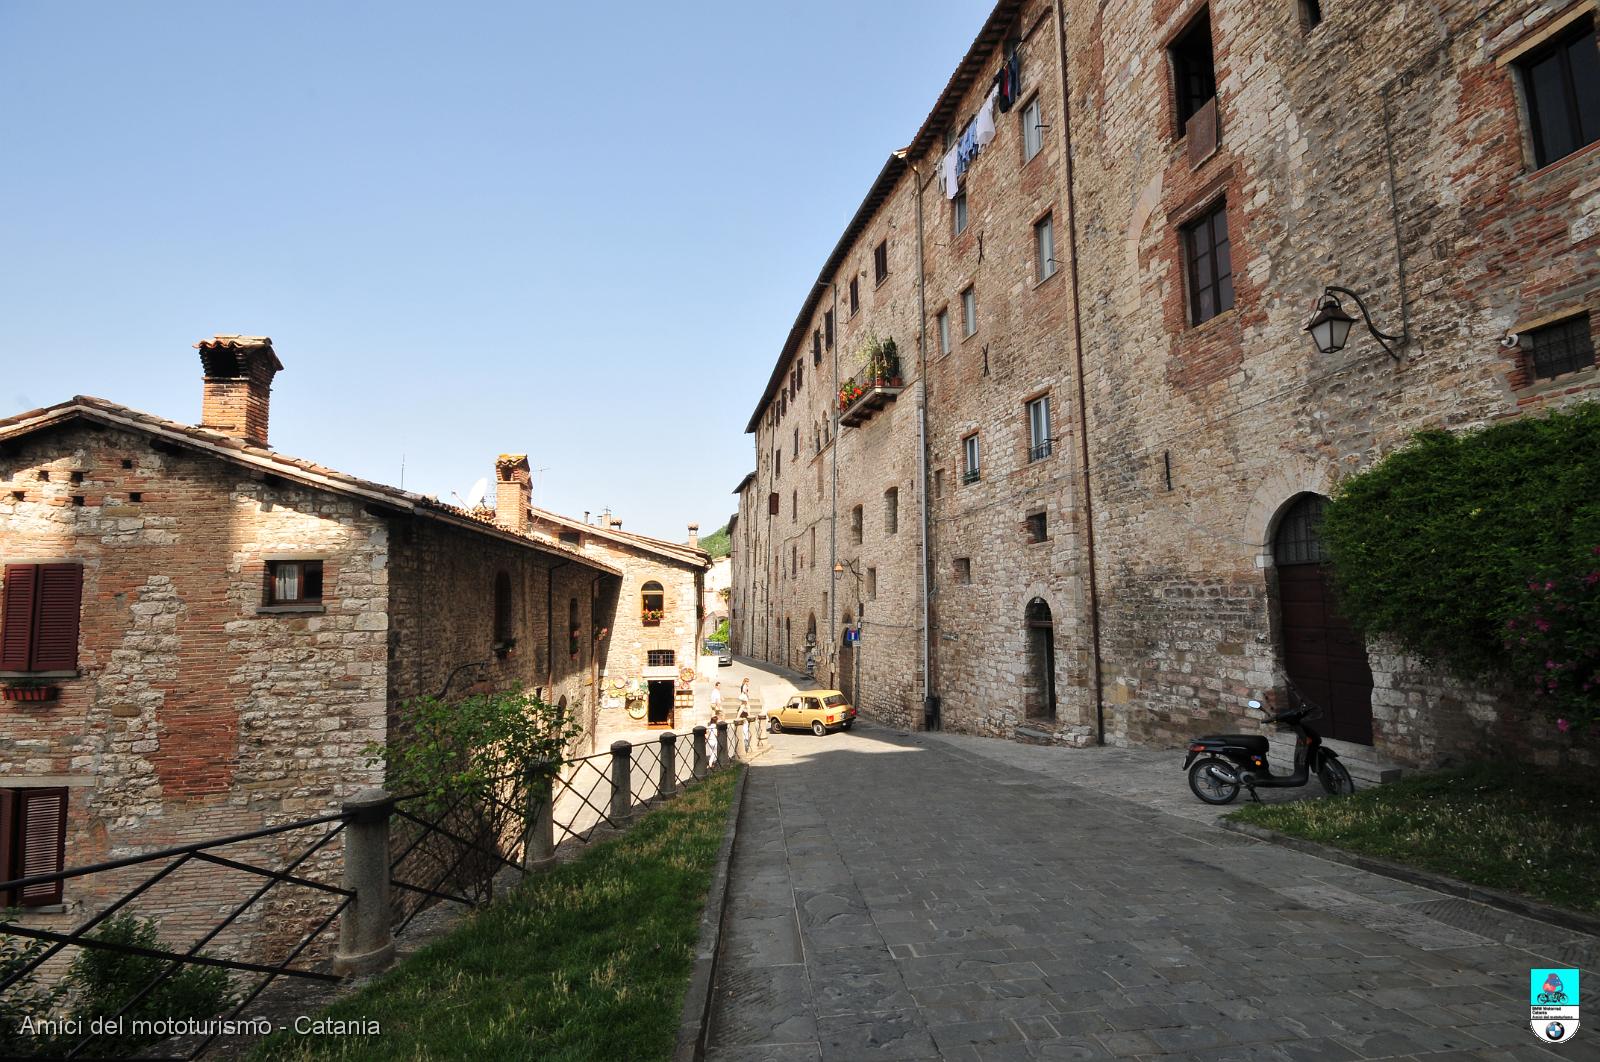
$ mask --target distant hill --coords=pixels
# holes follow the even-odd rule
[[[728,525],[723,526],[699,539],[699,547],[708,552],[713,560],[721,557],[728,556],[731,552],[731,542]]]

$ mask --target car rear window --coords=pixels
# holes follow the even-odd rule
[[[829,707],[834,707],[844,705],[848,703],[845,696],[837,694],[826,698],[824,703]]]

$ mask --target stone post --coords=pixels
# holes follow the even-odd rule
[[[659,742],[660,771],[659,778],[659,795],[663,798],[670,798],[676,795],[676,734],[669,731],[660,735]]]
[[[770,720],[766,713],[762,712],[752,723],[756,728],[756,745],[758,749],[767,743],[770,726]]]
[[[706,727],[702,725],[698,725],[693,728],[693,765],[692,772],[695,779],[703,779],[707,773],[707,760]]]
[[[343,887],[356,895],[341,915],[340,937],[333,970],[341,976],[365,974],[384,968],[393,958],[395,949],[391,935],[389,821],[394,805],[392,796],[381,788],[368,788],[343,803],[345,817]]]
[[[631,815],[632,808],[631,787],[631,743],[620,740],[611,745],[612,760],[611,767],[612,801],[610,818],[618,827],[627,822]]]
[[[524,832],[524,869],[529,872],[545,868],[554,862],[555,851],[553,813],[553,780],[557,765],[550,761],[540,761],[527,768],[525,773],[526,801]]]
[[[717,728],[717,733],[719,756],[726,762],[732,760],[734,753],[728,743],[728,727],[726,722],[719,720],[714,724]]]

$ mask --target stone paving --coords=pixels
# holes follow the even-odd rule
[[[1528,969],[1541,965],[1596,967],[1600,941],[1219,830],[1209,809],[1194,815],[1181,770],[1168,763],[1156,805],[1105,791],[1136,768],[1158,779],[1156,762],[1129,750],[1060,750],[881,729],[864,722],[848,735],[784,734],[751,770],[733,863],[729,907],[707,1045],[711,1062],[859,1059],[1027,1059],[1176,1058],[1204,1060],[1491,1059],[1600,1059],[1600,1035],[1586,1027],[1574,1041],[1548,1052],[1535,1043],[1525,1011]]]

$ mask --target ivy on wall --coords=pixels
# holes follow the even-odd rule
[[[1578,725],[1585,734],[1600,718],[1600,640],[1597,631],[1600,567],[1600,404],[1586,403],[1543,416],[1523,418],[1468,432],[1426,431],[1373,467],[1341,483],[1326,511],[1323,528],[1342,611],[1365,634],[1391,636],[1406,651],[1466,679],[1507,679],[1555,717],[1564,731]]]

